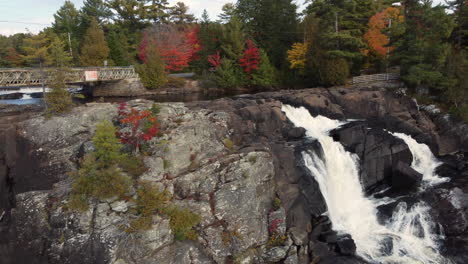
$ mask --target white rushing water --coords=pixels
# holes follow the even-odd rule
[[[442,178],[438,176],[435,172],[436,168],[441,164],[433,154],[427,145],[418,143],[417,141],[410,136],[402,133],[392,133],[392,135],[401,139],[407,144],[413,156],[413,160],[411,166],[415,170],[422,174],[423,174],[423,181],[424,185],[429,186],[437,185],[438,184],[449,181],[449,178]]]
[[[433,233],[434,225],[428,213],[429,207],[421,203],[414,205],[409,209],[405,203],[400,203],[394,211],[390,220],[384,225],[379,223],[377,217],[377,206],[382,203],[377,200],[366,197],[359,179],[358,157],[354,154],[347,152],[339,142],[335,142],[329,135],[329,131],[342,125],[344,123],[321,116],[314,117],[304,108],[295,108],[284,104],[282,109],[293,124],[298,127],[306,128],[306,135],[319,141],[323,150],[323,158],[313,152],[305,150],[302,154],[306,165],[317,182],[327,205],[328,213],[333,229],[339,233],[350,234],[354,240],[357,248],[357,254],[372,263],[401,264],[413,263],[434,264],[448,263],[438,252],[437,242],[439,238]]]

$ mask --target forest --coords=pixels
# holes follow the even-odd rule
[[[465,0],[455,0],[436,5],[430,0],[407,0],[403,1],[383,0],[318,0],[308,1],[304,10],[299,12],[294,0],[242,0],[224,5],[219,17],[210,17],[206,10],[199,20],[189,13],[189,7],[181,2],[171,7],[166,0],[85,0],[82,9],[77,9],[71,1],[65,1],[55,14],[53,24],[37,34],[17,34],[9,36],[0,36],[0,67],[51,67],[56,68],[110,66],[135,66],[144,85],[150,89],[156,89],[168,83],[167,73],[194,72],[203,85],[232,90],[242,88],[251,91],[259,91],[275,89],[346,85],[350,77],[366,74],[393,72],[400,73],[401,78],[412,93],[425,103],[434,103],[460,117],[467,119],[468,69],[468,6]]]

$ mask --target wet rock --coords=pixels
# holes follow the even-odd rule
[[[334,255],[334,254],[326,243],[318,241],[311,241],[309,246],[311,251],[312,259],[324,259],[324,258],[329,256]]]
[[[392,180],[392,190],[399,192],[405,192],[411,190],[415,190],[420,184],[422,180],[423,175],[410,167],[409,165],[399,161],[393,171]]]
[[[348,256],[355,255],[356,250],[356,246],[354,240],[350,237],[352,236],[346,235],[348,236],[340,236],[337,241],[336,243],[337,245],[337,252],[341,254],[342,255],[346,255]]]
[[[297,127],[292,129],[287,132],[287,136],[289,140],[295,140],[303,138],[305,135],[306,131],[305,129],[300,127]]]
[[[357,154],[361,165],[360,176],[364,189],[370,192],[382,185],[389,186],[392,180],[394,166],[401,162],[409,165],[412,161],[412,155],[407,145],[400,139],[395,137],[381,129],[375,128],[370,128],[367,122],[361,121],[347,124],[342,127],[331,132],[332,137],[343,145],[349,151]]]

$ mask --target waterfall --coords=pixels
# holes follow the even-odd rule
[[[27,94],[23,94],[21,99],[24,100],[32,99],[31,95]]]
[[[282,110],[293,124],[298,127],[306,128],[306,135],[319,141],[323,150],[323,156],[321,157],[312,151],[306,151],[302,153],[305,164],[317,182],[327,205],[329,217],[332,223],[332,228],[340,234],[350,234],[355,241],[357,254],[371,263],[405,264],[410,263],[437,264],[448,262],[439,254],[437,244],[438,237],[433,233],[434,225],[428,213],[429,207],[422,203],[418,203],[410,208],[404,203],[399,203],[389,221],[384,225],[380,224],[377,218],[379,199],[365,197],[359,178],[359,164],[357,155],[347,152],[339,142],[335,142],[329,135],[330,130],[340,127],[344,123],[321,116],[314,117],[304,108],[295,108],[284,104]]]
[[[401,139],[407,144],[413,156],[413,160],[411,166],[415,170],[423,175],[423,182],[425,186],[431,186],[439,184],[445,182],[449,181],[449,178],[442,178],[436,175],[435,171],[438,166],[441,165],[441,162],[437,160],[427,145],[418,143],[417,141],[410,136],[402,133],[392,133],[392,135]]]

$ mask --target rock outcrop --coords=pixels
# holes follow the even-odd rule
[[[5,154],[1,156],[0,171],[0,257],[4,263],[106,263],[119,264],[142,263],[298,263],[366,263],[355,256],[356,246],[351,236],[334,233],[329,219],[322,215],[327,208],[317,183],[305,168],[301,156],[302,151],[321,152],[320,144],[305,136],[305,130],[292,125],[281,110],[282,103],[305,107],[313,114],[342,119],[361,119],[366,121],[352,122],[332,132],[334,138],[359,156],[361,164],[361,180],[368,193],[395,185],[398,177],[413,179],[413,189],[421,178],[408,168],[413,158],[406,144],[385,131],[408,133],[420,142],[429,144],[434,151],[442,155],[458,152],[461,157],[468,144],[462,138],[454,144],[450,136],[458,137],[459,129],[448,130],[419,108],[413,100],[379,89],[338,88],[272,92],[226,98],[207,102],[177,103],[161,103],[159,117],[163,135],[151,141],[144,162],[148,169],[140,178],[170,192],[176,206],[189,209],[201,217],[201,223],[195,227],[199,237],[192,241],[178,241],[170,227],[170,219],[163,215],[153,215],[150,229],[134,234],[121,229],[129,222],[129,212],[136,207],[133,202],[114,199],[96,201],[86,212],[76,213],[67,209],[67,200],[72,180],[67,172],[76,169],[78,160],[94,149],[91,140],[96,124],[102,120],[114,121],[117,114],[117,106],[113,104],[89,104],[78,107],[68,114],[48,119],[38,115],[18,120],[0,133]],[[465,235],[465,231],[447,225],[459,225],[465,216],[468,184],[461,175],[466,172],[466,159],[440,170],[462,186],[426,197],[434,202],[434,211],[447,233],[454,236]],[[140,109],[149,109],[154,102],[144,100],[129,101],[129,106]],[[468,245],[464,239],[449,239],[453,245]],[[445,220],[454,211],[460,216]],[[447,250],[450,256],[459,252]]]

